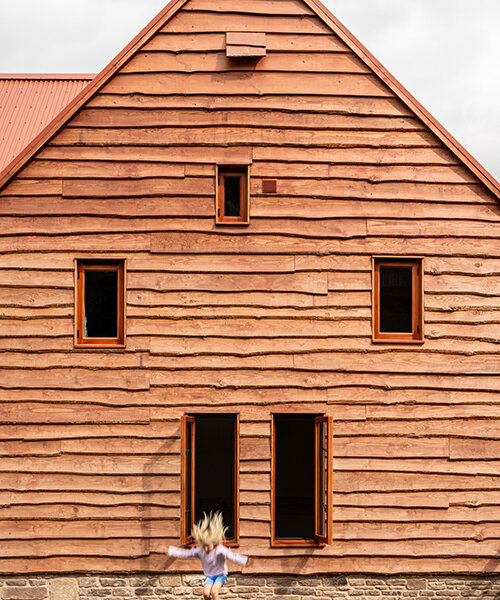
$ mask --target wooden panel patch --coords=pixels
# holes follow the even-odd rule
[[[260,58],[266,56],[266,34],[264,33],[236,32],[228,32],[226,35],[226,56],[230,58]]]

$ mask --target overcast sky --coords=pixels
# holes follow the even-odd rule
[[[500,0],[325,0],[325,4],[399,80],[496,178],[500,180],[500,35],[497,30],[500,23]],[[0,0],[0,73],[51,72],[97,73],[165,6],[167,0]]]

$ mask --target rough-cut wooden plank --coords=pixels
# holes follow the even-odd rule
[[[156,273],[143,273],[135,272],[129,274],[129,284],[132,289],[148,290],[147,289],[164,291],[169,290],[209,291],[226,292],[250,291],[273,292],[298,292],[302,293],[326,295],[328,291],[326,274],[297,273],[292,275],[280,274],[269,275],[265,274],[223,274],[219,275],[213,274],[207,275],[187,274],[180,278],[176,275]]]
[[[123,504],[116,506],[109,505],[101,506],[94,506],[82,505],[79,498],[80,492],[77,497],[77,502],[65,504],[61,503],[26,505],[17,505],[6,508],[0,508],[0,518],[21,522],[25,520],[72,521],[79,525],[79,521],[84,521],[88,529],[89,527],[88,521],[105,520],[112,523],[120,519],[126,520],[136,527],[138,527],[137,523],[143,523],[142,530],[146,531],[153,520],[173,520],[177,531],[178,527],[177,522],[180,508],[177,501],[177,506],[151,506],[145,503],[132,505]],[[44,495],[48,495],[46,491]],[[123,534],[123,526],[121,536]]]
[[[123,94],[142,93],[150,95],[159,95],[172,93],[189,95],[198,94],[216,94],[223,84],[225,94],[262,95],[260,94],[282,94],[301,95],[304,91],[304,85],[309,86],[318,95],[372,97],[391,98],[393,93],[375,76],[364,74],[345,74],[341,77],[326,77],[322,74],[302,72],[299,79],[289,73],[277,72],[270,73],[262,72],[242,71],[236,80],[231,73],[195,73],[188,77],[180,73],[158,74],[123,74],[115,76],[103,90],[109,94]],[[303,80],[302,88],[298,79]],[[420,144],[426,146],[431,144]]]
[[[191,11],[234,12],[248,14],[290,15],[314,15],[314,13],[309,9],[305,3],[300,0],[275,0],[270,2],[267,0],[253,0],[252,5],[243,6],[238,2],[234,0],[193,0],[184,7],[184,10]]]
[[[52,388],[67,389],[119,389],[144,390],[149,388],[149,375],[145,372],[125,370],[99,370],[73,368],[69,369],[31,370],[26,369],[14,370],[3,370],[0,387],[21,389],[40,388],[48,389]],[[13,330],[13,335],[17,334]]]
[[[116,178],[128,178],[137,179],[158,177],[165,178],[183,178],[185,174],[185,165],[170,163],[122,162],[114,161],[101,162],[97,161],[62,161],[58,162],[41,160],[35,160],[25,168],[19,176],[23,179],[29,179],[50,177],[73,178],[111,179]]]
[[[412,522],[421,524],[424,522],[439,526],[445,523],[453,527],[456,531],[460,531],[460,527],[456,527],[458,523],[485,523],[487,528],[492,522],[498,522],[498,507],[494,506],[472,508],[468,507],[450,507],[439,510],[428,508],[397,508],[396,507],[378,507],[361,508],[353,507],[335,507],[333,515],[334,521],[355,522],[369,522],[383,523],[388,530],[392,526],[387,523],[402,522],[408,523]]]
[[[500,441],[496,440],[486,440],[476,439],[472,440],[468,439],[450,439],[450,459],[455,460],[473,459],[480,460],[498,459],[500,455]],[[498,408],[498,413],[500,416],[500,405]]]
[[[221,53],[195,54],[191,53],[150,53],[144,52],[138,54],[122,69],[122,73],[155,73],[182,72],[186,73],[201,72],[248,71],[250,65],[245,61],[236,61]],[[265,41],[261,48],[254,44],[255,50],[264,52],[265,61],[259,61],[251,67],[256,71],[283,72],[321,72],[333,74],[342,73],[364,73],[369,74],[370,70],[354,55],[335,53],[325,54],[321,53],[272,53],[265,55]],[[250,44],[227,44],[236,48],[243,47],[251,48]]]
[[[397,437],[347,437],[345,438],[335,437],[333,447],[335,457],[369,457],[373,458],[378,457],[382,458],[403,457],[448,457],[449,453],[449,443],[447,438],[421,439],[423,438]]]
[[[186,109],[182,110],[106,109],[85,109],[72,123],[72,127],[112,128],[116,127],[125,128],[130,127],[132,122],[135,128],[144,127],[197,127],[211,125],[255,128],[310,129],[315,131],[328,130],[385,131],[424,131],[422,124],[417,119],[406,117],[383,117],[304,112],[232,110],[200,110]],[[50,173],[56,173],[71,177],[70,165],[65,164],[63,169],[45,170],[28,168],[24,176],[46,177]],[[375,172],[359,170],[357,177],[376,180],[390,179],[391,171],[398,175],[398,168],[382,172]],[[456,166],[457,171],[452,181],[458,183],[477,183],[477,179],[464,169]],[[325,164],[325,177],[342,178],[342,174],[347,171],[349,176],[356,169],[336,168]],[[171,164],[164,168],[165,177],[183,177],[181,165]],[[441,174],[446,175],[446,169],[435,167],[430,169],[425,182],[431,179],[435,170],[437,182]],[[109,177],[113,177],[113,172],[126,173],[128,168],[125,164],[120,167],[111,165]],[[402,178],[411,181],[412,169],[400,167]],[[142,172],[140,165],[130,164],[130,173],[139,176]],[[38,161],[43,166],[46,161]],[[299,171],[293,176],[300,176]],[[101,174],[97,170],[96,177]],[[424,171],[420,176],[424,179]]]
[[[13,236],[26,235],[70,235],[74,233],[86,234],[115,232],[128,233],[133,231],[148,232],[211,231],[218,234],[213,218],[196,219],[192,218],[140,218],[121,217],[51,216],[34,219],[29,217],[6,217],[2,220],[5,227],[5,235]],[[363,237],[366,233],[366,224],[364,219],[340,219],[329,222],[326,228],[323,220],[300,222],[300,228],[304,236],[325,239]],[[296,235],[298,222],[287,219],[253,221],[252,228],[256,234],[280,234],[292,237]],[[114,194],[112,190],[105,191],[101,189],[110,185],[97,183],[87,192],[89,196],[98,195],[100,191],[109,195]],[[72,194],[85,194],[83,180],[72,184]],[[148,196],[148,192],[145,188],[134,192]],[[240,230],[239,236],[248,235],[248,230]],[[156,197],[157,191],[151,190],[151,195]],[[123,181],[127,186],[131,186],[131,182]]]
[[[54,491],[66,492],[71,491],[115,493],[169,492],[178,492],[179,486],[179,477],[153,474],[115,475],[89,474],[33,473],[11,473],[3,472],[2,477],[2,482],[5,489],[16,491],[23,491],[27,489],[34,491]]]
[[[165,35],[160,34],[152,38],[144,47],[144,51],[184,52],[188,47],[193,51],[207,52],[224,50],[226,42],[226,32],[219,33],[169,33]],[[335,52],[347,52],[348,48],[337,36],[333,35],[326,36],[319,34],[298,35],[279,33],[266,33],[266,46],[269,51],[296,52],[320,52],[324,54]]]
[[[369,165],[379,169],[381,165],[390,166],[406,165],[420,167],[428,165],[442,168],[457,167],[449,153],[440,148],[347,148],[281,147],[265,146],[251,147],[245,146],[211,147],[209,154],[204,146],[185,147],[181,146],[171,147],[148,147],[129,145],[131,146],[49,146],[41,152],[40,159],[46,160],[81,161],[85,160],[96,161],[112,161],[174,163],[184,162],[187,164],[235,164],[239,163],[246,164],[252,162],[252,157],[261,162],[275,162],[278,155],[285,166],[291,163],[317,163],[324,164],[331,162],[340,165]]]
[[[146,305],[128,306],[127,313],[129,317],[146,318],[154,317],[159,318],[235,318],[239,317],[278,318],[289,318],[348,319],[371,319],[370,309],[366,307],[347,309],[349,308],[316,308],[305,309],[299,313],[296,308],[265,308],[249,306],[238,307],[234,306],[210,306],[190,308],[156,305],[154,307]],[[5,309],[4,315],[9,316],[32,316],[32,309]],[[56,309],[51,309],[41,315],[43,316],[58,315]],[[64,310],[68,314],[71,309],[59,309],[62,315]],[[344,347],[351,351],[350,343],[346,343]],[[353,345],[359,347],[359,341],[355,340]],[[341,346],[337,343],[337,349]]]
[[[311,553],[303,549],[294,549],[295,555],[290,555],[289,549],[272,549],[273,555],[264,557],[254,556],[252,548],[245,546],[241,549],[255,557],[245,569],[246,574],[262,574],[267,569],[272,573],[297,572],[297,558],[306,565],[300,568],[302,575],[324,574],[340,574],[366,572],[380,574],[425,574],[440,572],[468,575],[473,572],[491,573],[498,572],[498,568],[492,558],[437,557],[431,558],[399,557],[397,561],[388,560],[387,557],[335,557],[325,556],[319,557],[313,562],[303,558]],[[63,572],[106,573],[127,572],[140,573],[149,572],[153,573],[164,572],[167,565],[172,567],[164,553],[150,555],[139,558],[121,558],[86,556],[84,562],[80,556],[41,558],[0,558],[0,567],[3,572],[28,573],[38,573],[42,574]],[[193,561],[176,561],[175,571],[191,573],[197,564]],[[170,543],[177,543],[173,538]],[[237,567],[232,569],[238,571]]]
[[[190,292],[188,297],[183,291],[169,292],[157,292],[149,290],[129,290],[128,300],[131,305],[142,306],[187,306],[191,307],[218,306],[239,306],[276,307],[289,307],[306,308],[313,307],[317,299],[312,295],[300,293],[286,293],[238,292],[234,292],[230,295],[226,293],[216,292]],[[324,297],[325,302],[328,299]]]
[[[300,355],[294,357],[294,365],[298,368],[309,369],[318,371],[341,370],[364,371],[369,369],[374,372],[424,373],[455,374],[493,374],[498,373],[498,359],[497,355],[469,357],[465,362],[460,356],[453,360],[447,355],[443,355],[442,360],[438,360],[438,356],[434,354],[429,355],[392,352],[389,361],[385,355],[378,356],[370,353],[363,356],[358,353],[338,355],[332,355],[327,353]]]
[[[153,458],[145,456],[114,456],[62,455],[55,457],[51,457],[49,461],[44,457],[2,457],[1,472],[26,473],[33,473],[37,474],[48,473],[65,473],[74,475],[83,474],[116,475],[126,474],[161,475],[180,475],[180,456],[157,456]]]
[[[106,538],[112,545],[115,538],[124,538],[124,532],[132,540],[139,538],[153,538],[176,537],[178,530],[177,520],[173,518],[160,520],[144,520],[136,521],[124,520],[100,521],[93,518],[91,526],[86,522],[45,521],[41,520],[33,521],[27,520],[15,523],[9,522],[0,522],[0,537],[2,541],[15,539],[24,540],[29,544],[29,540],[55,539],[60,540],[96,540],[99,544],[99,539]]]
[[[469,475],[488,475],[500,477],[500,461],[452,461],[439,458],[419,458],[421,459],[409,458],[400,459],[392,458],[388,459],[368,458],[346,458],[335,458],[333,462],[335,472],[345,471],[374,472],[385,471],[396,472],[431,473]]]
[[[443,231],[443,227],[442,223],[423,219],[418,222],[414,220],[404,220],[396,219],[388,220],[370,219],[367,225],[368,235],[390,236],[399,235],[404,237],[421,236],[425,235],[430,236],[437,236],[441,235]],[[453,223],[453,235],[461,237],[486,238],[498,238],[500,235],[500,222],[466,221],[461,221],[457,219]],[[468,186],[463,189],[460,186],[456,191],[458,201],[462,198],[466,197],[472,191]],[[438,196],[431,192],[428,198],[435,198]],[[446,193],[440,197],[446,202]],[[419,196],[418,192],[414,196]]]
[[[442,390],[407,390],[384,388],[377,389],[360,387],[346,390],[336,389],[328,390],[328,403],[344,402],[347,392],[351,402],[362,402],[368,405],[376,404],[381,405],[415,404],[426,405],[437,405],[435,411],[442,409],[444,404],[450,416],[471,416],[471,411],[477,411],[477,416],[483,416],[482,411],[488,411],[496,410],[496,406],[500,401],[500,392],[476,392],[464,391],[458,392]],[[423,409],[414,407],[415,411]],[[392,409],[388,414],[392,415]],[[382,406],[379,410],[383,410]]]
[[[121,437],[139,439],[168,439],[180,436],[180,413],[176,421],[150,422],[130,419],[128,422],[117,419],[109,423],[90,420],[86,421],[76,419],[62,418],[54,423],[46,422],[41,417],[36,427],[31,427],[27,429],[25,425],[19,424],[0,424],[0,439],[20,441],[25,440],[46,440],[51,441],[79,439],[116,438]],[[182,409],[177,411],[182,414]]]
[[[115,234],[103,233],[99,234],[93,233],[82,235],[57,236],[57,249],[61,251],[71,251],[88,254],[93,252],[100,255],[116,252],[148,251],[150,247],[150,235],[138,232],[132,234],[120,232]],[[0,252],[9,251],[24,251],[51,250],[54,246],[54,236],[42,235],[11,237],[0,238]],[[55,231],[53,235],[58,235]]]
[[[311,371],[255,370],[240,369],[230,370],[216,369],[218,370],[200,370],[151,372],[151,386],[205,386],[253,388],[259,387],[280,388],[294,387],[301,388],[323,388],[339,386],[379,386],[383,388],[396,387],[403,389],[424,388],[432,387],[449,390],[494,391],[498,390],[498,376],[477,376],[471,377],[436,375],[425,377],[412,375],[355,373],[324,372],[318,373]],[[425,427],[425,422],[401,424],[397,429],[392,421],[389,428],[384,429],[386,435],[398,434],[412,435]],[[372,423],[371,431],[364,431],[369,435],[377,435],[380,431],[380,422]],[[354,427],[352,431],[344,430],[344,435],[357,435]],[[495,424],[490,427],[496,438],[499,433],[493,428],[499,426]],[[475,437],[485,436],[478,429],[478,433]],[[443,436],[442,429],[435,435]],[[464,430],[470,431],[464,425]]]
[[[198,336],[247,337],[281,337],[316,336],[327,337],[331,335],[352,334],[367,334],[369,327],[369,323],[352,321],[323,321],[311,319],[296,320],[276,319],[265,319],[267,320],[255,319],[212,319],[204,321],[200,320],[190,320],[182,321],[162,319],[149,319],[145,325],[137,320],[129,324],[129,332],[132,336],[140,331],[142,335],[148,333],[152,335]]]
[[[333,513],[335,518],[339,510],[346,511],[354,510],[359,512],[360,517],[370,506],[370,512],[376,509],[373,507],[395,508],[401,512],[417,508],[428,510],[433,509],[448,509],[450,505],[450,493],[444,492],[434,492],[430,494],[427,492],[414,492],[386,493],[380,492],[338,493],[334,489],[333,498],[333,504],[334,508]]]
[[[98,408],[82,404],[78,405],[62,404],[53,405],[45,404],[38,404],[26,402],[21,404],[0,404],[0,423],[84,423],[114,423],[118,422],[129,423],[150,423],[150,409],[137,407],[128,408],[122,407],[118,408],[104,407]]]
[[[62,182],[60,179],[26,180],[16,179],[10,183],[0,191],[0,196],[16,195],[19,196],[61,196],[62,192]]]
[[[409,420],[404,421],[392,420],[391,421],[377,420],[363,422],[358,424],[346,422],[337,426],[337,435],[380,435],[389,436],[393,435],[408,436],[435,436],[442,437],[447,435],[455,437],[485,438],[500,439],[500,419],[452,419],[420,420]],[[372,407],[366,406],[367,417],[369,420]]]
[[[499,477],[490,477],[483,475],[470,476],[450,474],[419,474],[418,477],[413,473],[371,472],[355,472],[343,471],[336,474],[336,492],[382,492],[386,493],[424,491],[435,493],[433,491],[473,490],[478,488],[485,490],[496,490],[497,494],[500,487]]]
[[[160,195],[175,196],[179,194],[192,195],[198,194],[205,195],[214,194],[215,179],[187,178],[182,179],[176,178],[152,178],[139,180],[119,179],[106,180],[90,179],[63,180],[63,198],[78,198],[113,197],[118,198],[124,196],[156,196]]]
[[[426,420],[459,418],[463,419],[472,418],[496,417],[500,419],[500,391],[496,396],[478,394],[477,402],[483,401],[483,405],[468,404],[469,399],[462,395],[462,404],[452,405],[454,399],[453,394],[449,394],[446,402],[444,397],[442,402],[448,406],[440,406],[437,400],[437,393],[428,391],[430,404],[421,403],[420,395],[414,394],[412,405],[403,403],[407,396],[401,393],[401,404],[395,406],[373,405],[367,406],[367,414],[369,418],[389,420],[396,419],[419,419]]]
[[[420,256],[427,253],[436,254],[436,240],[424,238],[403,239],[395,238],[366,238],[358,240],[305,240],[296,236],[291,247],[289,238],[277,235],[258,235],[246,236],[222,232],[215,236],[208,233],[183,232],[185,233],[168,232],[170,233],[152,233],[151,238],[151,251],[155,253],[192,254],[302,254],[323,255],[341,252],[347,255],[350,253],[363,254],[409,256]],[[483,240],[467,239],[439,238],[439,255],[448,256],[498,256],[498,252],[489,249]]]
[[[243,145],[292,147],[307,144],[318,147],[333,148],[377,147],[400,148],[430,148],[438,145],[432,135],[426,132],[411,132],[357,131],[349,132],[339,131],[291,130],[283,132],[280,128],[212,127],[207,126],[195,128],[168,127],[148,128],[68,128],[60,133],[52,143],[56,145],[96,145],[124,146],[133,145],[158,146],[198,145],[203,146],[220,146]],[[483,190],[483,194],[491,203],[492,196]],[[34,190],[33,195],[41,195]],[[180,183],[173,179],[172,184]]]
[[[500,524],[476,524],[462,523],[459,528],[455,523],[392,523],[388,528],[386,524],[376,523],[335,523],[333,537],[334,541],[343,540],[386,540],[390,542],[394,540],[434,540],[438,541],[445,540],[473,540],[489,538],[496,538],[500,532]]]
[[[316,16],[278,16],[270,18],[265,15],[246,15],[244,19],[237,13],[214,13],[199,11],[186,11],[182,10],[159,32],[164,33],[191,33],[239,31],[288,33],[301,34],[332,34],[331,29],[321,20]]]
[[[97,217],[113,216],[130,217],[131,211],[137,216],[209,217],[214,218],[214,200],[208,196],[195,197],[176,197],[152,196],[154,197],[127,198],[125,202],[123,198],[92,199],[86,198],[28,199],[20,205],[19,198],[8,198],[0,206],[0,214],[11,214],[41,216],[54,215],[81,215]],[[102,180],[100,185],[106,185]],[[90,192],[93,197],[95,192]]]

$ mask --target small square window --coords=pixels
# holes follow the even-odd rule
[[[423,302],[422,279],[422,260],[388,259],[374,259],[374,292],[373,321],[373,341],[394,342],[423,342]]]
[[[76,346],[124,346],[124,323],[125,319],[124,310],[124,261],[102,262],[78,261],[77,266],[76,313]]]
[[[217,207],[216,220],[217,224],[248,224],[249,220],[249,171],[248,167],[225,166],[218,166],[217,171]]]

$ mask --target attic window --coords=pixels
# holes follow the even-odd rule
[[[266,33],[234,32],[227,32],[226,37],[226,57],[238,59],[251,58],[255,58],[257,59],[266,56]]]

